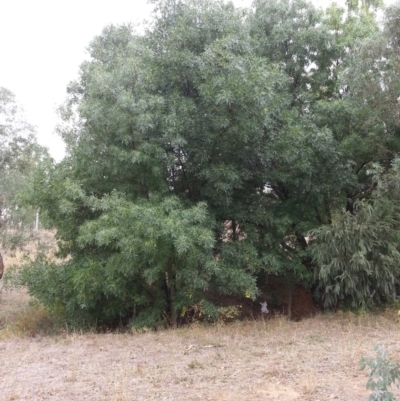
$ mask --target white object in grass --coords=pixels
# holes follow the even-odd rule
[[[260,302],[261,308],[261,313],[266,314],[270,313],[269,312],[268,308],[267,307],[267,302],[263,301],[265,302]]]

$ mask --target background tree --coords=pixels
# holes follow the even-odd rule
[[[373,32],[370,36],[359,41],[347,67],[343,72],[342,81],[347,82],[348,87],[343,100],[344,107],[351,109],[355,133],[347,139],[347,149],[356,148],[352,161],[360,185],[348,195],[348,206],[346,210],[339,211],[331,226],[323,226],[313,232],[317,241],[313,248],[314,259],[319,267],[317,278],[323,299],[327,305],[336,305],[340,301],[346,300],[354,305],[365,306],[391,299],[399,281],[399,254],[398,237],[399,227],[398,188],[399,172],[398,168],[399,136],[399,59],[398,22],[400,14],[399,2],[387,10],[383,30]]]
[[[33,169],[48,156],[47,151],[37,144],[35,129],[26,120],[22,109],[18,104],[13,93],[0,86],[0,243],[3,249],[12,248],[23,243],[28,231],[32,230],[35,219],[36,209],[23,205],[21,193],[28,188],[31,182]]]

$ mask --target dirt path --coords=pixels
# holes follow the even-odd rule
[[[0,340],[0,401],[25,401],[138,400],[181,400],[258,401],[327,400],[366,401],[369,393],[365,388],[368,373],[359,371],[359,361],[362,355],[373,355],[373,346],[377,343],[384,344],[391,352],[393,359],[399,360],[400,328],[393,312],[384,316],[351,316],[318,317],[298,322],[288,322],[283,319],[233,324],[228,326],[194,327],[171,331],[141,334],[89,334],[85,335],[69,334],[53,337],[23,338],[13,337]],[[3,293],[2,306],[8,294]]]

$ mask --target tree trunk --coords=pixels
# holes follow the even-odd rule
[[[294,278],[292,274],[288,274],[290,275],[287,278],[286,284],[288,299],[288,318],[290,319],[292,318],[293,300],[293,294],[295,286],[295,283]]]
[[[171,327],[176,328],[177,326],[177,316],[174,305],[175,301],[175,282],[172,282],[170,288],[170,315],[171,313],[170,319],[170,323]]]
[[[175,302],[176,278],[174,269],[173,262],[169,261],[168,266],[166,274],[166,280],[168,292],[168,298],[170,317],[170,326],[176,328],[177,326],[177,315],[175,309]]]
[[[2,278],[4,270],[4,266],[3,259],[1,253],[0,254],[0,279]]]
[[[293,296],[293,287],[291,284],[288,289],[288,318],[290,319],[292,318],[292,314]]]

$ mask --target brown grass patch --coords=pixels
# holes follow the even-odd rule
[[[282,317],[269,320],[250,321],[224,325],[203,326],[197,325],[180,329],[139,334],[70,334],[30,337],[6,336],[0,337],[0,401],[21,400],[178,400],[248,400],[253,401],[264,400],[341,400],[364,401],[369,397],[366,388],[367,372],[359,371],[359,361],[362,356],[373,356],[373,346],[378,343],[385,345],[394,360],[399,360],[400,329],[396,311],[389,310],[380,314],[353,315],[347,314],[319,316],[298,322],[291,322]]]
[[[35,337],[33,336],[54,332],[54,320],[45,308],[33,302],[25,289],[9,291],[3,288],[3,278],[0,282],[0,339],[5,337],[24,336]],[[31,233],[30,242],[25,246],[23,250],[19,249],[14,251],[8,250],[3,253],[5,272],[11,266],[21,264],[25,258],[33,259],[39,251],[45,252],[48,256],[53,256],[56,250],[55,233],[51,231],[41,230]]]
[[[50,314],[48,310],[30,298],[25,289],[8,291],[4,290],[0,295],[0,340],[26,336],[31,337],[42,335],[54,334],[56,326],[56,319]]]
[[[144,333],[104,334],[82,334],[62,332],[57,335],[43,335],[52,331],[52,320],[44,309],[32,304],[26,292],[21,290],[12,292],[2,291],[0,302],[0,401],[50,400],[65,401],[91,400],[96,401],[156,400],[195,401],[211,400],[216,401],[290,401],[294,400],[325,401],[330,400],[365,401],[370,393],[365,388],[368,372],[360,371],[359,362],[362,356],[374,357],[374,344],[383,344],[391,354],[393,360],[400,361],[400,324],[396,309],[374,314],[341,313],[329,315],[322,315],[296,322],[288,321],[285,317],[206,326],[196,324],[176,330]],[[400,393],[397,389],[394,394],[399,397]]]

